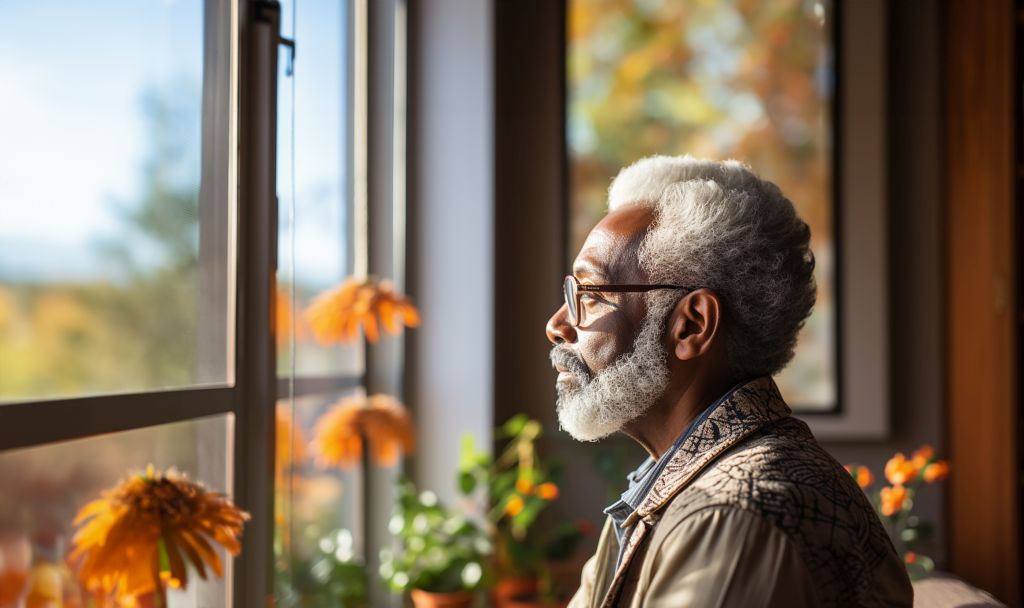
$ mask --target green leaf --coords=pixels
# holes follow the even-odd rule
[[[460,448],[460,470],[465,470],[471,468],[475,465],[478,456],[473,435],[467,433],[461,437]]]
[[[530,420],[528,416],[524,414],[517,414],[505,422],[499,429],[498,436],[501,437],[514,437],[520,434]]]
[[[471,494],[475,489],[477,485],[477,481],[476,477],[472,472],[464,471],[459,474],[458,482],[461,492],[466,495]]]

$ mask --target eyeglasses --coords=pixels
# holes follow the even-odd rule
[[[583,292],[646,292],[661,289],[680,289],[692,292],[695,288],[675,285],[663,284],[641,285],[616,284],[600,285],[581,284],[575,276],[569,275],[564,278],[563,286],[565,302],[568,312],[570,322],[574,327],[578,327],[582,321],[582,309],[580,303]]]

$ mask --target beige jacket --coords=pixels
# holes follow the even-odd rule
[[[633,608],[859,606],[912,606],[913,593],[906,571],[866,497],[842,467],[818,445],[806,425],[792,416],[771,378],[762,378],[744,385],[725,398],[674,454],[641,504],[624,523],[627,539],[621,565],[615,569],[619,546],[611,518],[605,523],[595,555],[585,565],[580,588],[570,603],[570,608],[625,607]]]

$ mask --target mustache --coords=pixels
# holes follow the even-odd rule
[[[557,345],[551,348],[550,357],[553,367],[560,367],[569,371],[575,375],[579,380],[589,380],[593,375],[583,360],[568,347],[561,345]]]

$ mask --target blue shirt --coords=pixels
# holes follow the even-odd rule
[[[713,410],[737,388],[743,384],[741,383],[729,390],[694,419],[666,452],[656,461],[650,456],[635,470],[627,475],[628,487],[619,500],[605,509],[604,513],[611,517],[615,525],[614,529],[619,543],[619,551],[616,568],[623,554],[626,530],[622,526],[623,522],[639,507],[657,479],[678,450],[695,429],[708,418]]]

